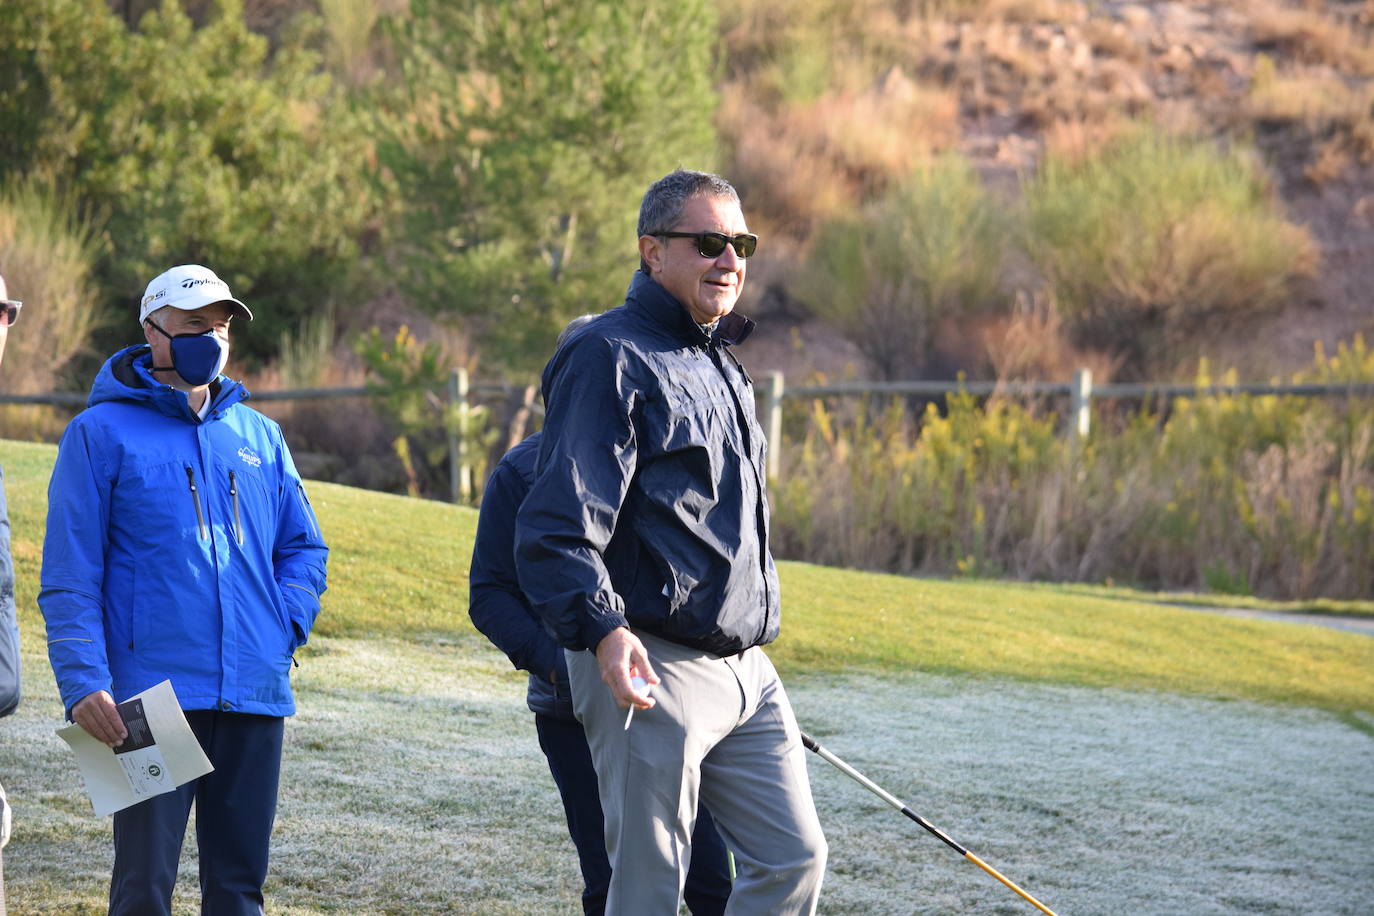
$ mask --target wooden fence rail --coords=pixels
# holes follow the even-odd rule
[[[773,480],[780,476],[783,400],[883,395],[937,397],[963,392],[977,396],[1002,395],[1018,397],[1067,396],[1070,400],[1067,429],[1069,436],[1086,437],[1091,433],[1092,400],[1119,399],[1171,399],[1185,397],[1264,395],[1308,397],[1374,397],[1374,384],[1249,384],[1204,386],[1167,383],[1093,384],[1090,370],[1079,369],[1070,382],[925,381],[879,382],[855,382],[787,387],[782,373],[771,372],[757,390],[763,403],[762,424],[769,444],[768,475]],[[471,456],[463,434],[475,397],[524,392],[525,408],[537,411],[542,409],[525,386],[497,383],[472,383],[466,370],[458,369],[450,374],[444,395],[448,406],[459,420],[448,429],[450,496],[453,502],[470,502],[474,492]],[[381,396],[385,391],[367,386],[312,389],[253,391],[252,398],[260,402],[313,400]],[[27,395],[0,393],[0,404],[39,404],[79,409],[86,404],[86,395],[69,392]]]

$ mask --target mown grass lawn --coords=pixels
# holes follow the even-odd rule
[[[1374,642],[1317,628],[1224,618],[1161,604],[1153,594],[982,581],[935,581],[783,562],[784,635],[769,652],[784,674],[868,670],[997,676],[1052,683],[1122,687],[1315,706],[1338,710],[1374,710]],[[330,588],[317,630],[324,636],[433,637],[485,645],[466,617],[467,575],[477,514],[470,509],[316,482],[309,493],[330,543]],[[40,627],[35,605],[47,476],[55,450],[50,446],[5,442],[0,452],[10,493],[21,619],[29,633]],[[1343,604],[1343,611],[1374,613],[1374,605]]]
[[[1238,619],[1160,605],[1157,595],[974,581],[928,581],[784,563],[784,636],[768,651],[783,671],[807,728],[1030,890],[1080,905],[1060,912],[1244,913],[1304,899],[1270,862],[1299,855],[1230,816],[1236,835],[1210,870],[1159,899],[1149,889],[1197,856],[1201,835],[1179,848],[1169,829],[1122,831],[1122,824],[1186,820],[1200,808],[1251,807],[1279,791],[1274,810],[1328,790],[1326,841],[1334,849],[1371,840],[1370,818],[1342,824],[1342,813],[1373,775],[1367,743],[1374,727],[1374,639],[1312,627]],[[280,912],[572,912],[576,905],[576,873],[555,797],[521,702],[522,680],[470,625],[466,612],[466,579],[476,513],[469,509],[315,483],[309,492],[332,548],[326,607],[297,677],[302,713],[292,722],[272,890]],[[0,776],[14,797],[20,825],[5,860],[12,912],[99,912],[108,866],[105,820],[92,817],[53,731],[60,713],[43,657],[42,625],[35,606],[50,446],[5,441],[0,446],[10,504],[28,699],[0,744]],[[824,913],[1021,912],[1023,904],[900,818],[892,822],[863,791],[827,769],[812,775],[834,849]],[[1122,845],[1129,862],[1094,864],[1108,876],[1120,864],[1139,890],[1118,900],[1076,872],[1091,842]],[[1374,901],[1374,881],[1336,863],[1334,876],[1306,870],[1360,905]],[[1226,906],[1200,907],[1198,899],[1220,900],[1229,880],[1247,889]],[[188,849],[179,901],[194,900],[192,852]],[[1195,780],[1219,778],[1218,797],[1191,794]],[[1226,747],[1207,747],[1208,735],[1223,733]],[[922,894],[908,900],[904,887],[914,879]],[[1158,736],[1139,735],[1152,716]],[[1165,856],[1170,842],[1187,856]]]

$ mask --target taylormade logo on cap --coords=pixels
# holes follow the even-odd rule
[[[236,312],[247,320],[252,320],[252,313],[243,303],[233,297],[227,284],[208,268],[198,265],[180,265],[165,272],[149,283],[141,302],[139,322],[141,326],[151,313],[165,306],[188,311],[223,302],[233,304]]]
[[[224,288],[227,292],[229,286],[216,276],[210,277],[197,279],[191,278],[182,281],[180,285],[184,289],[191,289],[197,286],[206,285],[217,285]]]

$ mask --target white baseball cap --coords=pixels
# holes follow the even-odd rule
[[[139,321],[140,327],[150,314],[160,308],[167,306],[189,311],[222,302],[228,303],[236,307],[236,313],[251,321],[253,316],[250,310],[241,302],[233,297],[227,284],[208,268],[198,265],[179,265],[164,272],[149,283],[141,302]]]

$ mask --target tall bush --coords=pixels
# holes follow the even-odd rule
[[[404,472],[406,491],[412,496],[449,497],[449,435],[459,434],[467,448],[473,480],[485,480],[485,459],[498,433],[485,406],[450,403],[443,397],[454,361],[437,342],[420,343],[405,325],[388,340],[376,326],[356,340],[355,349],[369,370],[368,387],[381,395],[381,409],[399,431],[391,446]]]
[[[967,316],[995,304],[1009,229],[998,206],[967,161],[949,154],[918,170],[904,185],[854,216],[831,221],[818,232],[809,266],[794,294],[817,314],[836,322],[887,379],[917,376],[929,363],[935,330],[940,319]]]
[[[557,332],[572,315],[617,305],[636,265],[635,224],[640,197],[651,181],[678,166],[709,169],[713,164],[714,6],[704,0],[629,0],[612,4],[581,0],[551,4],[537,0],[413,0],[408,14],[391,18],[389,26],[402,78],[381,100],[388,113],[377,123],[381,161],[394,179],[401,204],[402,283],[413,300],[433,313],[459,318],[478,335],[487,360],[521,368],[541,366]]]
[[[361,176],[366,144],[357,121],[312,52],[289,42],[270,54],[267,39],[246,29],[239,0],[222,0],[206,25],[197,29],[176,0],[167,0],[130,32],[102,0],[7,0],[0,14],[0,121],[6,126],[0,177],[30,176],[62,191],[103,228],[108,247],[96,270],[108,307],[118,307],[116,343],[135,335],[133,309],[147,281],[176,262],[200,262],[213,267],[255,311],[254,333],[241,337],[240,353],[263,355],[304,315],[353,290],[359,241],[376,207]]]
[[[1306,230],[1285,220],[1252,155],[1242,148],[1221,149],[1209,141],[1175,138],[1141,127],[1082,159],[1051,153],[1024,189],[1028,212],[1028,250],[1050,284],[1080,344],[1123,355],[1125,374],[1168,374],[1184,357],[1196,355],[1194,343],[1205,335],[1235,330],[1287,301],[1315,267],[1315,248]]]
[[[1114,580],[1157,588],[1210,589],[1284,598],[1374,598],[1374,405],[1369,401],[1238,395],[1179,399],[1163,414],[1144,409],[1123,418],[1100,418],[1086,443],[1063,437],[1055,417],[1024,405],[954,396],[943,414],[930,408],[918,424],[899,407],[834,410],[814,405],[785,456],[783,479],[773,489],[778,550],[789,558],[892,571],[1098,582]],[[1374,355],[1358,340],[1329,359],[1320,356],[1304,377],[1374,383]]]
[[[1016,575],[1025,571],[1015,554],[1034,521],[1035,501],[1061,452],[1053,418],[1037,417],[1012,403],[994,402],[984,408],[967,394],[950,397],[945,414],[930,404],[917,424],[903,405],[871,402],[857,408],[828,408],[820,402],[813,404],[800,445],[789,456],[784,480],[773,488],[779,549],[785,555],[821,563],[904,572],[975,573]]]
[[[94,295],[92,271],[102,248],[69,204],[33,182],[0,188],[0,272],[4,277],[11,297],[25,301],[20,324],[8,337],[3,370],[3,390],[18,393],[46,392],[64,386],[63,369],[86,347],[96,318],[89,306]]]

